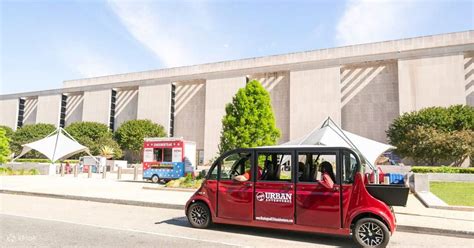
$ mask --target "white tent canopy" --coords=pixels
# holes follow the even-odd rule
[[[324,122],[321,127],[314,130],[304,137],[282,144],[282,146],[293,145],[315,145],[334,146],[351,148],[359,152],[368,163],[371,168],[375,170],[374,166],[377,159],[382,153],[390,149],[394,149],[395,147],[369,139],[349,132],[341,129],[328,117]]]
[[[88,148],[84,146],[79,143],[73,138],[62,128],[58,128],[58,129],[46,137],[40,140],[30,143],[22,145],[23,149],[19,156],[17,156],[14,160],[22,156],[28,152],[32,150],[36,150],[44,155],[54,163],[55,161],[65,159],[77,153],[86,152],[90,155]],[[63,132],[66,134],[64,136]]]

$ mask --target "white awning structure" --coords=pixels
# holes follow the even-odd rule
[[[23,149],[19,156],[17,156],[14,160],[22,156],[28,152],[32,150],[36,150],[44,155],[54,163],[55,161],[65,159],[75,154],[82,152],[86,152],[90,155],[88,148],[84,146],[79,143],[62,128],[58,128],[57,130],[50,134],[46,137],[40,140],[30,143],[22,145]],[[64,136],[63,132],[66,134]]]
[[[390,149],[394,149],[395,147],[366,138],[341,129],[328,117],[323,123],[321,127],[314,130],[304,137],[282,144],[281,146],[296,145],[315,145],[334,146],[351,148],[359,152],[359,153],[366,161],[372,169],[375,169],[374,165],[378,157],[384,152]]]

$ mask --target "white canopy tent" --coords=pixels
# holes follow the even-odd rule
[[[22,145],[23,149],[19,156],[13,159],[13,161],[21,157],[31,150],[36,150],[44,155],[53,163],[59,160],[65,159],[73,155],[81,152],[85,152],[91,156],[88,148],[84,146],[79,143],[61,127],[59,128],[44,138],[27,144]]]
[[[341,129],[334,123],[329,116],[323,123],[320,128],[314,130],[304,137],[282,144],[282,146],[295,145],[314,145],[335,146],[352,148],[358,152],[366,161],[371,169],[376,170],[375,166],[377,158],[384,152],[390,149],[394,149],[395,147],[366,138]]]

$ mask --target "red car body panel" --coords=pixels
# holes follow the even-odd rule
[[[392,234],[396,228],[395,217],[389,206],[371,196],[366,189],[363,174],[358,171],[354,177],[354,182],[351,184],[335,185],[333,189],[327,189],[317,182],[308,183],[304,182],[274,181],[239,182],[234,180],[205,180],[202,187],[190,198],[186,205],[186,211],[191,203],[198,201],[206,203],[211,212],[213,222],[217,223],[243,225],[256,227],[271,228],[327,234],[346,235],[351,234],[351,226],[355,218],[368,215],[384,220]],[[261,200],[275,195],[278,202]],[[264,216],[275,216],[270,219]]]

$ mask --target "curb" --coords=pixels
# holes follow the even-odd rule
[[[464,238],[474,239],[474,232],[468,231],[452,230],[446,229],[442,229],[425,227],[409,226],[401,225],[397,225],[396,231],[401,232],[417,233],[424,234],[434,235],[447,236],[453,237]]]
[[[6,194],[21,195],[43,197],[61,199],[76,200],[96,202],[103,203],[108,203],[124,205],[136,206],[147,207],[162,208],[169,209],[184,210],[185,205],[173,204],[159,203],[139,201],[127,200],[117,199],[113,199],[94,197],[81,196],[67,195],[46,193],[28,192],[24,191],[6,190],[0,189],[0,193]]]
[[[195,192],[199,189],[194,189],[178,188],[173,188],[159,187],[161,188],[155,187],[143,186],[142,189],[149,190],[158,190],[169,191],[186,192]]]

